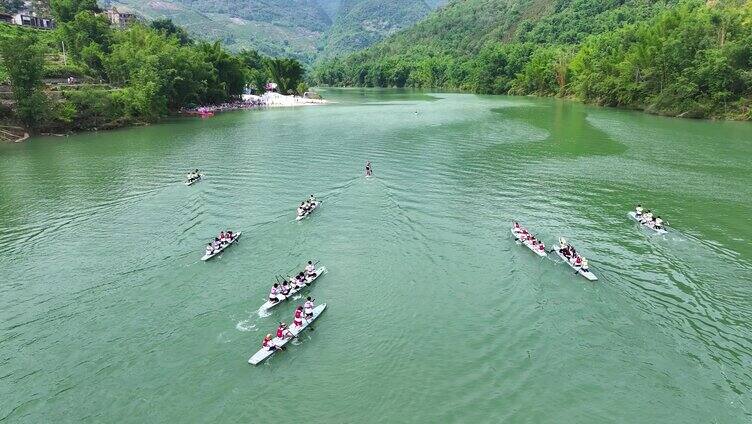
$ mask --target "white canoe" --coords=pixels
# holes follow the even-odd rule
[[[316,201],[311,209],[305,214],[301,216],[296,216],[296,221],[299,221],[307,217],[316,210],[321,203],[321,201]]]
[[[532,244],[526,242],[522,242],[522,244],[529,248],[530,250],[536,254],[541,257],[545,257],[547,256],[544,249],[544,252],[534,248],[533,248]],[[511,231],[516,240],[520,241],[519,235],[518,232],[517,233],[513,227]]]
[[[201,180],[202,180],[203,176],[204,176],[203,174],[199,174],[199,177],[195,179],[186,181],[183,183],[187,186],[190,186]]]
[[[239,233],[235,233],[233,239],[226,244],[222,246],[216,251],[212,254],[211,255],[205,254],[201,259],[202,261],[206,261],[218,255],[228,247],[238,240],[241,235],[242,232],[237,232]]]
[[[642,226],[651,230],[659,234],[667,234],[667,230],[665,230],[665,228],[660,229],[656,229],[647,224],[642,222],[639,218],[636,217],[636,211],[632,211],[627,214],[631,217],[630,218],[636,221],[642,225]]]
[[[296,337],[315,320],[319,317],[326,307],[326,304],[322,304],[315,307],[313,311],[313,317],[309,320],[304,319],[301,327],[296,327],[292,324],[289,328],[291,333]],[[263,347],[248,360],[248,364],[257,365],[276,353],[279,349],[271,351]],[[275,337],[271,340],[276,346],[281,347],[285,346],[293,337],[283,339]]]
[[[305,288],[309,286],[319,278],[322,274],[326,272],[326,267],[321,267],[315,270],[316,275],[312,277],[308,277],[306,284],[302,287],[291,290],[287,296],[282,295],[278,295],[278,302],[272,302],[268,300],[261,307],[262,310],[267,310],[272,308],[280,304],[289,299],[301,291]]]
[[[554,249],[558,256],[574,270],[578,271],[578,274],[590,281],[596,281],[597,277],[590,270],[584,271],[579,267],[570,262],[567,257],[562,254],[558,246]]]

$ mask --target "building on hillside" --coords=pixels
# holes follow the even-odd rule
[[[50,18],[46,18],[20,13],[13,16],[13,23],[17,25],[26,26],[41,29],[54,29],[55,25],[54,21]]]
[[[112,8],[105,11],[104,13],[108,18],[112,26],[114,26],[122,29],[133,23],[138,21],[138,17],[136,14],[127,12],[119,12],[116,7],[112,7]]]
[[[5,13],[0,13],[0,22],[10,24],[14,23],[13,22],[13,15]]]

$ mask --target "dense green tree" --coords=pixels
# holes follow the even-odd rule
[[[185,29],[181,27],[175,25],[171,19],[167,18],[160,18],[152,21],[149,26],[154,29],[168,36],[172,36],[176,37],[181,45],[185,45],[193,43],[193,41]]]
[[[207,83],[208,90],[204,99],[207,103],[215,103],[224,101],[241,94],[245,85],[245,77],[241,59],[231,55],[221,47],[218,41],[212,44],[208,43],[200,43],[197,50],[202,54],[205,62],[211,65],[211,80]]]
[[[54,17],[59,23],[68,22],[74,20],[77,14],[82,11],[99,12],[100,10],[97,4],[96,0],[50,0],[50,8]]]
[[[24,0],[2,0],[0,3],[0,12],[8,13],[12,14],[17,12],[24,7]]]
[[[88,10],[84,10],[77,13],[72,20],[60,23],[57,32],[58,38],[65,43],[67,50],[72,57],[83,62],[95,75],[101,75],[103,71],[104,54],[109,53],[112,41],[112,30],[107,18]]]
[[[255,50],[241,50],[237,56],[240,61],[244,71],[246,84],[250,86],[258,93],[264,92],[265,85],[269,80],[269,76],[266,70],[264,62],[264,57]]]
[[[278,84],[279,91],[286,94],[294,91],[302,80],[305,72],[300,62],[289,58],[267,58],[264,62],[265,68],[272,81]]]
[[[474,64],[473,80],[472,86],[477,92],[489,94],[504,94],[508,93],[516,76],[521,72],[535,50],[535,45],[531,43],[514,43],[510,44],[492,43],[482,50]]]
[[[44,50],[33,33],[27,33],[10,38],[0,40],[0,54],[3,60],[3,64],[9,77],[16,105],[16,114],[23,124],[33,131],[39,129],[43,122],[49,109],[47,100],[43,92],[42,78],[44,58]]]

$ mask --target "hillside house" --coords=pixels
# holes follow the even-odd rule
[[[122,29],[133,23],[138,21],[138,17],[135,13],[123,12],[118,11],[116,7],[112,7],[112,8],[105,11],[104,13],[109,20],[111,25]]]
[[[40,29],[54,29],[55,25],[54,21],[50,18],[46,18],[20,13],[13,16],[13,23],[17,25],[26,26],[35,28]]]

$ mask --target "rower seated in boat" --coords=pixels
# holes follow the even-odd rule
[[[308,200],[309,203],[313,206],[313,205],[316,201],[315,195],[311,194]]]
[[[653,219],[653,215],[651,211],[652,210],[647,210],[643,215],[641,220],[643,224],[651,224]]]
[[[582,257],[579,258],[581,258],[580,269],[585,272],[589,271],[588,270],[588,262],[586,258]]]
[[[291,289],[287,281],[283,281],[280,287],[280,294],[281,294],[286,297],[288,296]]]
[[[189,182],[192,181],[196,180],[200,178],[200,174],[198,169],[195,170],[187,174],[187,178]]]
[[[280,348],[273,343],[271,334],[267,334],[264,338],[262,344],[262,348],[266,348],[269,351],[274,351]]]
[[[543,242],[539,242],[538,246],[537,247],[540,252],[545,252],[545,244]]]
[[[514,222],[513,227],[514,231],[518,232],[522,229],[521,228],[518,222]]]
[[[219,238],[215,238],[212,244],[215,250],[219,249],[222,245],[222,243]]]
[[[207,256],[211,256],[214,252],[214,248],[212,244],[211,243],[207,245],[206,250],[206,254]]]
[[[315,267],[312,262],[313,261],[308,261],[308,263],[305,268],[306,276],[309,277],[314,277],[316,276]]]
[[[365,168],[365,172],[366,176],[371,176],[372,174],[371,162],[367,160]]]
[[[293,326],[297,327],[301,327],[302,326],[303,316],[303,306],[299,305],[296,309],[294,313],[294,315]]]
[[[276,333],[276,337],[282,339],[294,337],[290,331],[287,327],[287,325],[283,322],[281,322],[278,328]]]
[[[295,278],[295,282],[298,288],[301,288],[306,286],[307,280],[303,272],[300,272]]]
[[[275,303],[279,301],[278,295],[280,291],[278,283],[274,283],[271,289],[270,288],[269,300],[270,302],[274,302]]]
[[[654,218],[653,224],[653,228],[657,230],[663,229],[663,221],[660,216],[658,216]]]
[[[577,267],[581,267],[582,263],[582,259],[584,259],[580,256],[577,256],[574,261],[573,265]]]
[[[314,302],[315,299],[313,299],[309,296],[303,306],[306,319],[310,319],[313,318]]]
[[[300,203],[302,204],[297,208],[297,216],[304,216],[306,212],[304,203]]]
[[[226,233],[225,233],[228,240],[228,241],[232,241],[234,237],[234,235],[232,231],[231,230],[227,230]]]
[[[227,238],[225,232],[223,231],[221,231],[219,235],[219,240],[223,243],[227,242]]]
[[[639,219],[640,218],[642,217],[643,213],[643,209],[641,205],[639,204],[638,204],[635,209],[635,217]]]

